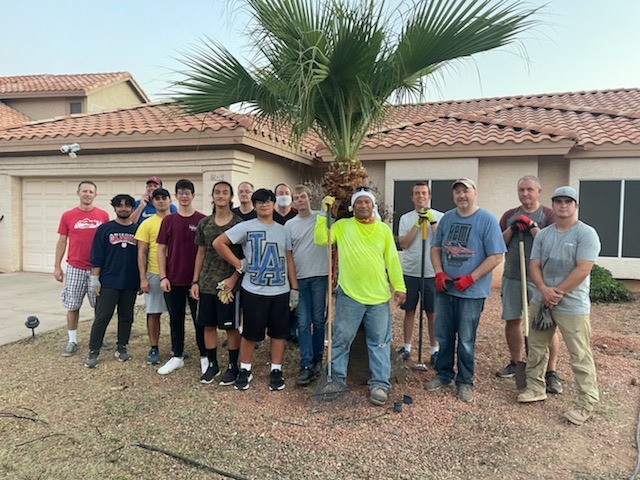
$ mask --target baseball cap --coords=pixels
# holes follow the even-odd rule
[[[477,190],[475,183],[470,179],[466,177],[462,177],[452,183],[452,190],[457,184],[461,184],[468,188],[473,188],[471,189]]]
[[[578,203],[578,196],[577,191],[573,188],[569,186],[561,186],[554,191],[552,196],[552,200],[558,197],[566,197],[571,199]]]
[[[163,188],[158,188],[152,192],[152,197],[162,196],[169,197],[170,199],[171,196],[168,190],[167,190]]]
[[[152,176],[147,179],[146,184],[151,183],[155,183],[162,187],[163,184],[161,178],[160,178],[156,176]]]

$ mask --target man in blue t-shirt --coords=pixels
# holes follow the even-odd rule
[[[476,332],[485,300],[490,294],[492,270],[503,261],[503,255],[506,249],[498,223],[494,216],[476,205],[477,191],[475,183],[467,178],[460,178],[452,184],[454,201],[456,208],[446,212],[440,221],[431,243],[431,259],[435,272],[436,292],[435,309],[436,313],[435,334],[440,346],[440,352],[435,363],[436,376],[424,385],[425,390],[434,391],[456,384],[458,400],[471,403],[473,382]],[[457,375],[454,371],[454,357],[457,336]]]
[[[142,195],[140,200],[135,200],[134,210],[130,217],[131,221],[137,225],[139,225],[148,218],[156,214],[156,209],[152,202],[153,192],[163,186],[162,180],[156,176],[152,176],[146,181],[146,192]],[[171,214],[177,212],[177,207],[171,203],[169,213]]]

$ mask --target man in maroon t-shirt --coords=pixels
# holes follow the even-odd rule
[[[89,287],[89,282],[91,270],[90,251],[96,230],[100,225],[109,221],[109,216],[106,211],[92,205],[97,195],[97,188],[95,183],[89,180],[84,180],[78,184],[77,192],[80,202],[79,206],[63,213],[58,228],[59,237],[56,245],[54,265],[54,276],[57,281],[64,283],[61,299],[67,312],[68,341],[63,350],[62,356],[69,357],[75,354],[77,350],[77,329],[79,318],[79,311],[86,294],[91,306],[95,308],[96,298],[93,292]],[[66,276],[61,265],[68,244]]]
[[[528,265],[534,237],[544,228],[555,222],[555,216],[550,208],[541,204],[539,200],[542,190],[540,180],[535,175],[526,175],[517,182],[517,191],[521,205],[505,212],[500,221],[500,225],[507,250],[501,288],[501,295],[503,308],[502,318],[505,322],[505,336],[511,359],[508,365],[496,372],[497,377],[508,378],[516,376],[516,366],[526,358],[524,339],[522,329],[523,308],[528,308],[522,305],[522,292],[519,245],[520,233],[524,244],[525,264]],[[559,338],[557,332],[550,347],[550,356],[546,375],[547,393],[562,393],[563,389],[556,372],[558,356]],[[531,298],[535,287],[527,272],[527,299]]]
[[[196,323],[197,303],[189,294],[192,284],[195,261],[198,247],[195,242],[197,226],[199,222],[205,215],[197,211],[193,205],[195,190],[193,183],[185,178],[176,182],[175,193],[178,203],[178,211],[164,218],[157,238],[158,248],[158,263],[160,275],[160,286],[164,294],[170,318],[170,325],[173,356],[158,370],[159,374],[166,375],[184,366],[183,354],[185,330],[185,321],[186,305],[188,301],[196,334],[196,341],[199,348],[202,374],[206,372],[208,365],[204,340],[204,327]]]

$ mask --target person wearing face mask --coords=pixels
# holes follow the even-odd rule
[[[292,189],[287,183],[281,183],[276,186],[274,190],[276,197],[276,203],[274,207],[273,216],[274,221],[282,225],[283,225],[289,220],[297,215],[297,210],[292,207]]]

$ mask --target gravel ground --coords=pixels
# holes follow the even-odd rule
[[[163,378],[145,363],[147,346],[143,320],[137,319],[130,347],[135,359],[128,363],[116,362],[111,352],[104,352],[97,370],[83,368],[89,325],[80,326],[81,355],[67,359],[58,354],[67,334],[62,329],[0,348],[0,478],[23,479],[95,478],[176,479],[225,478],[275,479],[538,479],[628,479],[636,465],[637,447],[635,438],[640,394],[640,325],[639,304],[594,305],[592,342],[602,394],[596,417],[580,428],[569,424],[560,417],[576,397],[566,351],[562,346],[559,373],[566,391],[538,404],[517,405],[514,380],[497,378],[494,374],[508,359],[503,336],[498,293],[496,289],[487,303],[477,336],[475,400],[470,405],[458,402],[453,391],[427,393],[421,386],[434,372],[407,371],[407,382],[394,385],[389,403],[410,394],[414,402],[395,414],[391,405],[376,408],[369,403],[367,386],[356,386],[351,393],[333,402],[321,402],[311,395],[315,389],[294,387],[298,356],[294,348],[287,349],[284,370],[288,386],[283,392],[268,392],[268,349],[257,350],[252,387],[244,393],[216,385],[200,386],[198,360],[190,358],[184,369]],[[141,443],[176,453],[231,475],[226,476],[135,445]],[[394,308],[394,337],[396,345],[401,337],[401,313]],[[168,326],[166,321],[160,346],[164,354],[169,350]],[[190,332],[188,351],[197,352]]]

